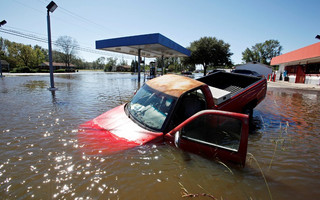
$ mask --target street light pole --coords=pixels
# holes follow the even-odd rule
[[[4,77],[2,75],[2,67],[1,56],[0,59],[0,78]],[[0,23],[0,27],[7,23],[6,20],[2,20]]]
[[[57,7],[57,5],[52,1],[51,1],[46,8],[47,8],[47,17],[48,35],[48,43],[49,59],[50,77],[50,82],[51,88],[50,86],[49,90],[56,90],[56,88],[54,86],[54,77],[53,72],[54,72],[53,68],[52,59],[52,53],[51,36],[50,18],[50,16],[49,12],[53,12]]]

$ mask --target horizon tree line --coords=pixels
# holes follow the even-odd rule
[[[230,50],[230,44],[227,43],[214,37],[202,37],[198,40],[191,42],[189,47],[187,47],[191,52],[191,57],[175,58],[164,58],[164,64],[168,72],[194,71],[196,65],[202,65],[204,70],[205,75],[208,69],[214,69],[219,67],[226,68],[231,68],[233,64],[230,57],[234,54]],[[0,37],[0,58],[7,61],[10,65],[10,70],[23,71],[39,71],[39,65],[44,62],[48,61],[48,50],[38,45],[32,46],[14,42],[8,40]],[[92,62],[88,62],[77,56],[79,47],[78,42],[70,36],[61,36],[54,42],[58,48],[52,52],[54,62],[65,63],[66,67],[68,68],[72,62],[79,69],[99,69],[107,71],[111,71],[113,66],[118,65],[128,65],[127,61],[123,59],[118,62],[118,59],[110,57],[106,58],[103,56]],[[249,49],[247,47],[242,53],[242,58],[243,62],[252,62],[254,61],[269,65],[272,58],[281,54],[282,48],[278,40],[267,40],[262,43],[257,43]],[[131,64],[131,72],[137,71],[137,61],[133,60]],[[162,66],[162,62],[161,58],[156,58],[155,61],[158,66]],[[149,65],[145,66],[149,69]]]

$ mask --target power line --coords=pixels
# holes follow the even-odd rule
[[[38,33],[31,31],[23,29],[10,26],[7,25],[5,26],[11,28],[12,31],[16,31],[25,32],[25,34],[29,33],[30,34],[37,36],[37,35],[45,39],[46,41],[47,39],[47,35],[45,34]],[[54,35],[53,38],[57,39],[56,35],[55,37]],[[86,45],[83,43],[82,43],[82,44]]]
[[[81,22],[87,24],[91,26],[93,25],[97,26],[95,27],[101,30],[99,31],[104,31],[104,35],[106,31],[110,31],[119,35],[121,35],[122,34],[105,26],[97,23],[84,17],[77,14],[65,8],[64,8],[60,5],[58,5],[59,9],[57,11],[59,12],[60,10],[63,14],[64,13]],[[44,10],[40,10],[31,6],[16,0],[13,1],[23,6],[38,12],[43,14],[47,13]],[[58,19],[64,23],[73,24],[76,26],[78,26],[78,25],[71,22],[66,22],[66,18],[61,18],[57,16],[52,16],[53,18]],[[90,30],[85,26],[82,25],[80,26],[84,29]],[[44,6],[45,4],[45,3],[39,0]],[[49,2],[48,0],[47,2]]]
[[[17,30],[12,30],[15,29],[19,29],[17,28],[12,27],[8,26],[12,29],[5,29],[1,28],[0,32],[8,34],[27,39],[33,40],[39,42],[47,43],[48,41],[44,34],[41,34],[21,29]],[[77,14],[73,12],[58,5],[59,9],[58,10],[65,14],[70,16],[76,20],[77,22],[81,22],[90,25],[90,26],[95,25],[96,29],[98,28],[103,31],[104,31],[104,35],[107,29],[108,32],[112,31],[111,32],[121,35],[120,33],[95,22]],[[99,50],[93,49],[89,47],[77,46],[76,49],[80,51],[89,53],[96,54],[113,57],[117,57],[119,58],[121,53],[113,53]],[[31,9],[42,14],[46,14],[44,10],[37,9],[18,0],[14,0],[14,2],[18,3],[26,8]],[[68,21],[65,20],[69,18],[63,18],[63,19],[57,16],[53,17],[58,19],[58,20],[68,24],[68,25],[72,24],[78,27],[80,26],[84,29],[89,30],[88,27],[80,24],[77,25],[69,20]],[[44,5],[50,1],[47,0],[43,1],[37,0],[43,4]],[[125,56],[126,59],[132,59],[132,56],[126,55]],[[58,45],[54,42],[53,43],[54,45]],[[25,33],[28,32],[32,34]]]
[[[24,34],[20,32],[6,29],[2,28],[0,28],[0,32],[6,33],[12,35],[24,38],[29,39],[40,42],[47,42],[47,40],[42,38],[41,38],[31,35]]]
[[[33,10],[41,13],[45,13],[45,11],[40,10],[30,6],[29,5],[16,0],[13,1],[25,7],[29,8]]]
[[[108,29],[106,30],[111,31],[115,33],[120,35],[120,33],[116,31],[110,29],[93,21],[83,17],[84,16],[81,16],[66,9],[60,6],[59,8],[67,14],[73,17],[81,20],[81,21],[90,25],[97,25],[95,26],[103,31],[106,31],[103,29]]]
[[[43,37],[37,36],[33,34],[22,33],[21,31],[20,31],[9,29],[0,28],[0,32],[20,37],[27,39],[33,40],[38,42],[47,43],[48,43],[48,39]],[[113,57],[119,57],[119,55],[116,55],[116,54],[98,50],[90,48],[91,47],[83,47],[79,45],[74,45],[73,48],[79,51],[81,51],[89,53],[103,55]],[[55,41],[51,43],[55,45],[57,46],[61,46],[56,42]],[[126,56],[126,59],[132,59],[132,57],[130,57]]]
[[[8,25],[4,26],[6,27],[10,27],[9,28],[16,31],[20,31],[27,32],[32,34],[37,35],[44,37],[47,37],[47,35],[45,34],[38,33],[31,31],[19,28],[10,26]]]

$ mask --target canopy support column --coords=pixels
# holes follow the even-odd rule
[[[164,75],[164,69],[165,71],[164,66],[164,56],[162,54],[161,58],[162,70],[162,74],[160,75]]]
[[[144,81],[145,83],[146,76],[145,72],[146,74],[146,65],[145,56],[144,58],[144,62],[143,60],[144,66],[144,74],[143,72],[144,76]]]
[[[140,65],[141,61],[141,55],[140,55],[141,53],[141,49],[138,49],[138,81],[140,84],[140,77],[141,79],[140,75],[141,69]]]

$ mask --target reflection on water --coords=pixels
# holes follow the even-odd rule
[[[44,81],[30,80],[23,84],[23,86],[29,89],[29,90],[42,89],[47,87],[47,83]]]
[[[229,199],[270,199],[268,189],[259,169],[261,167],[268,183],[273,199],[311,199],[320,195],[319,189],[320,167],[320,150],[318,146],[320,139],[320,107],[319,92],[295,90],[269,89],[266,98],[256,109],[254,113],[256,128],[249,138],[248,152],[254,155],[260,165],[248,159],[245,169],[227,168],[223,164],[210,161],[195,155],[186,153],[165,144],[146,145],[113,155],[104,155],[98,151],[94,154],[85,152],[86,144],[78,141],[79,125],[129,100],[138,86],[136,75],[126,74],[109,74],[101,72],[82,72],[73,74],[55,76],[57,91],[48,91],[49,76],[6,77],[0,80],[0,196],[4,199],[109,199],[181,199],[181,184],[191,193],[209,193],[218,198]]]
[[[319,99],[320,92],[311,91],[276,89],[269,89],[265,100],[256,110],[256,117],[262,118],[263,124],[260,136],[253,136],[254,140],[250,141],[248,150],[256,156],[259,161],[263,163],[266,173],[271,180],[271,185],[273,190],[284,190],[285,192],[279,194],[273,191],[278,198],[285,198],[308,199],[320,195],[316,188],[320,186],[318,181],[320,177],[320,150],[317,144],[320,142],[319,131],[320,133],[320,103]]]

